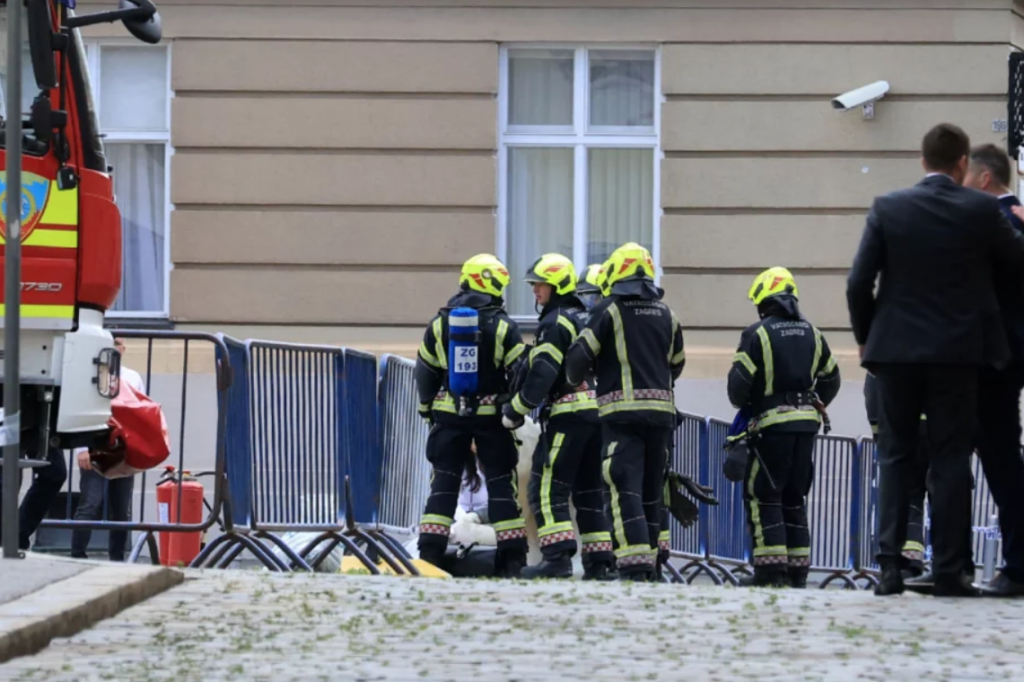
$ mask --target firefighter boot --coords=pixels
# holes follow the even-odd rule
[[[423,546],[419,548],[419,558],[434,566],[443,570],[443,561],[446,550],[445,546],[432,544]]]
[[[789,587],[790,583],[787,571],[787,567],[779,566],[755,566],[753,576],[747,576],[740,578],[738,587]]]
[[[518,579],[523,569],[526,565],[526,551],[521,549],[509,549],[505,550],[499,550],[496,558],[495,577],[511,579]]]
[[[615,568],[607,562],[600,562],[590,563],[584,562],[584,575],[582,579],[585,581],[615,581],[618,577]]]
[[[540,579],[571,578],[573,574],[573,570],[572,561],[568,553],[562,553],[551,559],[543,559],[539,564],[523,568],[519,577],[526,580]]]
[[[809,571],[809,567],[788,567],[788,576],[791,588],[803,589],[807,587],[807,582]]]
[[[619,581],[644,582],[652,582],[654,579],[655,571],[653,566],[630,566],[629,568],[619,569]]]

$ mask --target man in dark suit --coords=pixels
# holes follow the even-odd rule
[[[1024,596],[1024,461],[1021,456],[1020,394],[1024,386],[1024,290],[1019,269],[997,264],[994,273],[994,284],[1010,348],[1011,361],[1004,369],[984,368],[979,375],[978,414],[978,452],[991,493],[999,509],[999,520],[1005,566],[989,587],[990,591],[1001,596]],[[1024,224],[1013,214],[1012,207],[1021,204],[1010,191],[1012,168],[1009,156],[997,146],[989,144],[972,148],[965,185],[996,197],[1011,224],[1018,233],[1024,234]]]
[[[972,596],[977,594],[963,570],[971,554],[971,523],[970,456],[976,411],[978,369],[988,366],[1006,366],[1010,356],[993,284],[993,265],[998,261],[1024,268],[1024,236],[1014,232],[993,197],[961,186],[967,170],[971,141],[956,125],[940,124],[923,138],[922,153],[926,178],[915,187],[876,198],[867,219],[865,231],[848,280],[847,296],[854,334],[860,348],[863,365],[877,376],[880,395],[880,547],[878,560],[883,572],[875,594],[882,596],[903,592],[901,551],[905,541],[909,511],[907,483],[915,470],[920,414],[928,414],[928,487],[932,502],[934,594],[938,596]],[[879,273],[881,277],[877,297],[874,292]]]

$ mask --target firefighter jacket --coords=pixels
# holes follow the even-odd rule
[[[415,376],[421,415],[443,423],[457,423],[462,419],[471,418],[500,424],[501,416],[499,399],[508,399],[508,369],[526,351],[519,326],[505,312],[502,300],[478,292],[464,291],[454,297],[438,313],[427,327],[417,357]],[[452,309],[466,307],[477,309],[479,315],[478,384],[475,413],[472,417],[460,417],[455,399],[448,393],[448,361],[447,356],[449,337],[448,317]]]
[[[733,405],[738,408],[749,407],[761,430],[770,427],[777,431],[817,433],[822,418],[811,403],[817,398],[826,406],[834,399],[841,385],[839,369],[823,334],[800,315],[795,297],[784,295],[770,298],[759,307],[763,318],[743,331],[728,378],[728,395]]]
[[[535,346],[529,354],[529,365],[522,387],[512,401],[512,407],[518,413],[525,416],[544,402],[550,407],[550,416],[597,422],[597,406],[592,377],[575,387],[568,385],[563,365],[571,345],[584,330],[589,316],[581,301],[574,294],[555,298],[542,310],[536,334]]]
[[[663,292],[648,282],[634,281],[614,285],[610,296],[594,306],[588,326],[570,348],[565,365],[567,382],[579,386],[592,370],[596,370],[598,408],[600,417],[605,421],[643,423],[672,428],[676,426],[676,408],[674,403],[673,384],[682,372],[685,362],[683,334],[678,320],[672,311],[661,299]]]

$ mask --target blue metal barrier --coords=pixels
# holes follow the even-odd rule
[[[879,568],[876,559],[878,548],[878,489],[879,475],[877,445],[872,437],[862,437],[859,442],[860,451],[859,462],[859,484],[858,511],[860,532],[857,543],[854,580],[866,580],[865,589],[870,588],[877,584],[877,575]]]
[[[348,458],[348,471],[351,477],[352,505],[356,523],[370,523],[377,519],[378,496],[381,467],[381,459],[378,438],[377,392],[378,382],[377,358],[372,354],[351,349],[344,349],[343,411],[344,415],[343,426],[345,437],[344,447]]]
[[[707,465],[702,472],[702,483],[714,488],[720,505],[702,508],[706,530],[708,564],[720,571],[726,579],[734,584],[739,582],[735,574],[749,572],[750,546],[749,534],[746,529],[742,484],[727,481],[722,471],[726,454],[724,447],[731,424],[714,418],[709,418],[706,423],[707,443],[705,458]]]
[[[973,554],[975,564],[978,569],[982,569],[986,537],[986,532],[990,525],[990,520],[993,515],[998,515],[998,509],[991,495],[987,480],[984,474],[980,459],[977,455],[972,455],[972,468],[975,484],[972,498]],[[995,560],[996,568],[1001,567],[1004,563],[1001,550]]]
[[[223,335],[219,335],[227,350],[227,357],[234,374],[234,380],[229,388],[227,400],[226,437],[226,463],[229,497],[229,511],[233,522],[246,527],[251,524],[252,456],[252,441],[248,355],[248,350],[243,342]]]
[[[815,475],[807,501],[808,520],[812,538],[811,559],[811,571],[827,573],[820,586],[825,587],[837,579],[849,588],[855,588],[856,584],[849,575],[855,569],[859,534],[860,472],[860,452],[857,441],[852,438],[827,436],[820,436],[816,439],[814,458]]]
[[[429,490],[431,469],[425,455],[429,429],[418,413],[418,402],[413,376],[415,364],[407,359],[392,355],[384,355],[380,362],[379,412],[380,418],[380,446],[382,457],[380,484],[378,521],[385,525],[410,529],[418,525]]]
[[[687,561],[677,569],[678,576],[689,584],[702,572],[719,585],[723,582],[707,562],[708,541],[707,512],[712,507],[703,506],[698,523],[684,530],[675,518],[670,516],[671,548],[672,556]],[[707,484],[707,458],[708,436],[706,419],[697,415],[683,414],[683,420],[674,433],[673,452],[671,464],[672,470],[684,475],[701,484]]]

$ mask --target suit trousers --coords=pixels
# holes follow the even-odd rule
[[[909,562],[901,555],[907,536],[911,496],[914,490],[915,471],[919,471],[920,414],[927,413],[928,423],[926,432],[928,459],[927,487],[931,501],[932,521],[933,570],[937,579],[956,580],[971,557],[971,480],[970,459],[978,392],[978,367],[967,365],[885,364],[876,366],[880,397],[879,565],[909,567]]]
[[[1005,566],[1002,570],[1006,577],[1016,582],[1024,582],[1024,462],[1021,455],[1020,395],[1024,384],[1024,364],[1016,363],[1003,370],[984,369],[979,376],[978,417],[978,452],[990,492],[998,507],[1000,528]]]

